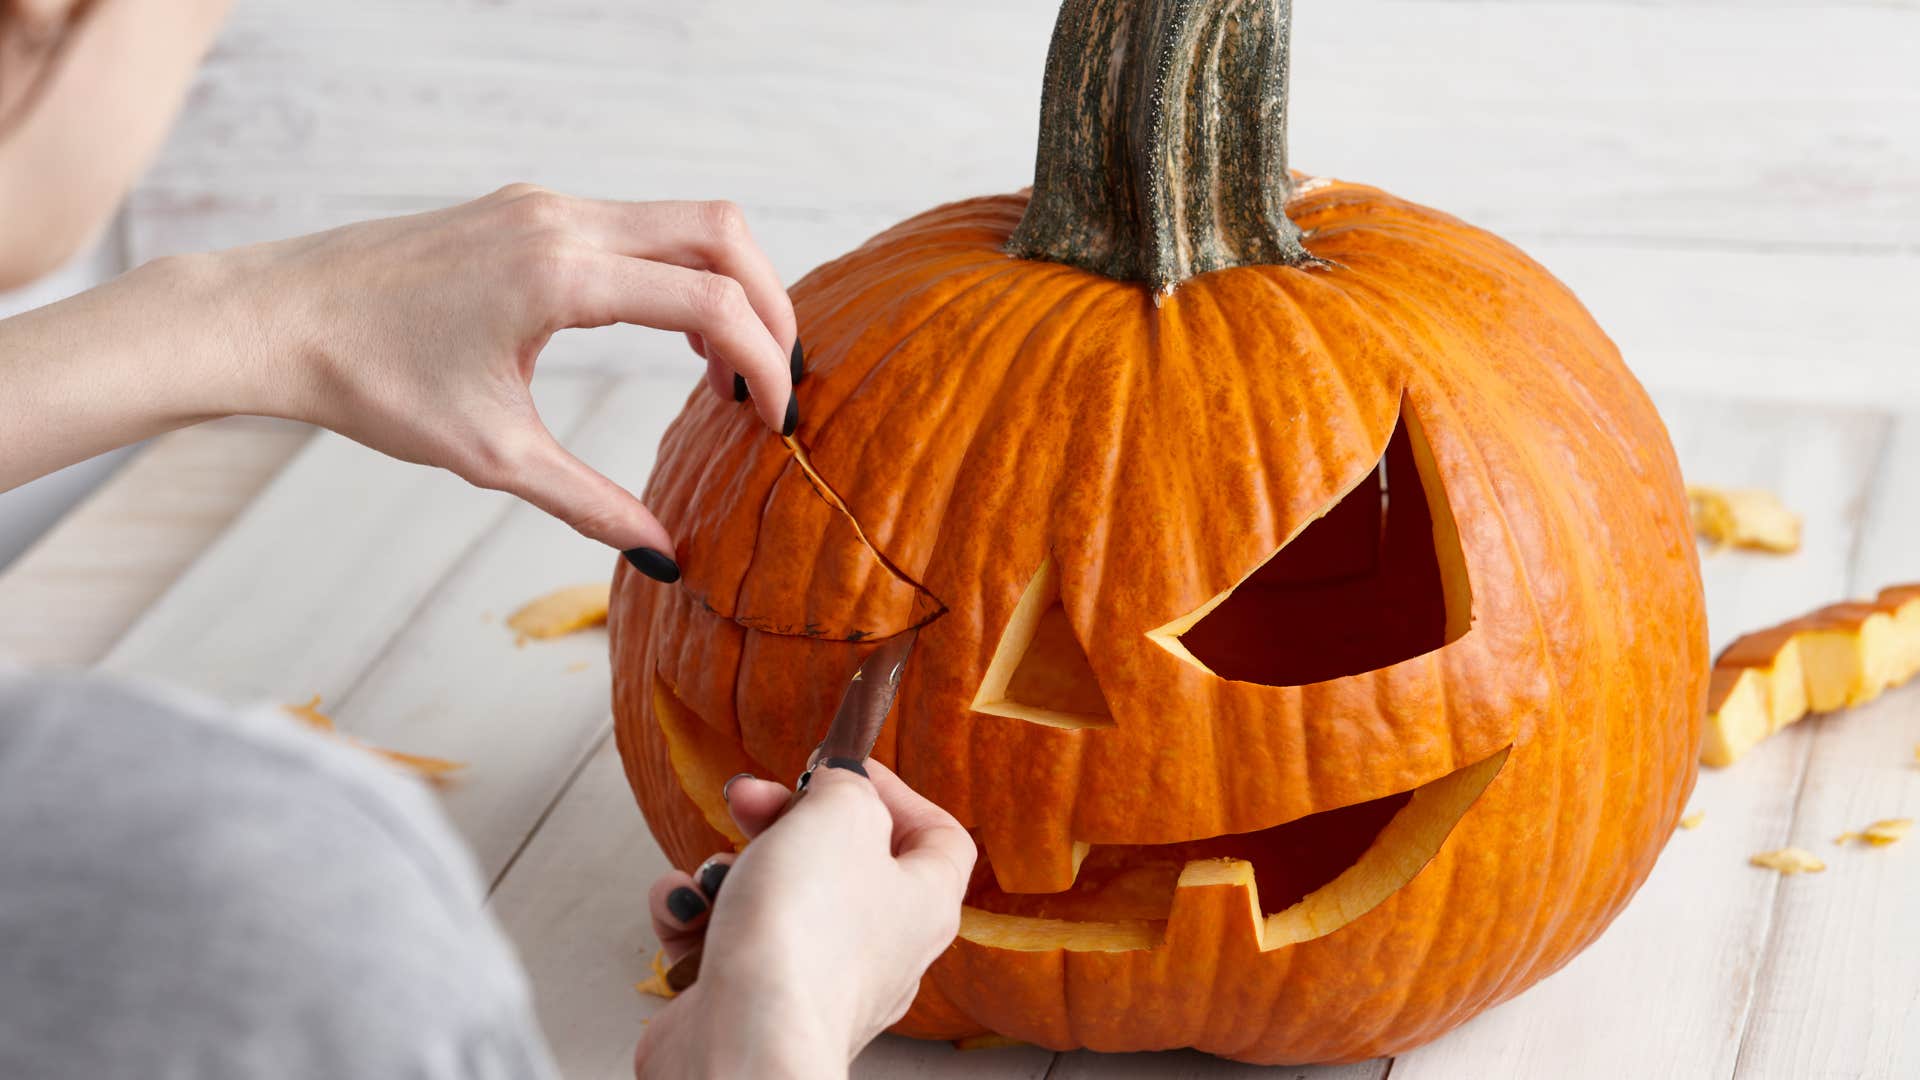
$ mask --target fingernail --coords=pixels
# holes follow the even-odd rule
[[[782,437],[791,437],[797,429],[799,420],[797,400],[797,394],[790,394],[782,429]]]
[[[796,337],[791,356],[791,379],[793,384],[797,386],[804,380],[806,373],[804,362],[804,351],[801,341]]]
[[[730,864],[722,862],[709,862],[700,869],[696,875],[696,881],[700,890],[710,898],[716,898],[719,891],[730,869]]]
[[[742,772],[736,774],[728,779],[723,786],[722,794],[723,802],[730,802],[730,790],[733,784],[740,780],[752,777],[752,772]]]
[[[680,568],[674,560],[662,553],[653,549],[641,547],[627,550],[622,553],[628,562],[638,571],[659,582],[670,583],[677,581],[681,575]]]
[[[672,890],[667,897],[666,904],[670,914],[682,924],[687,924],[708,910],[709,904],[694,889],[682,886]]]
[[[869,777],[869,774],[860,760],[842,757],[829,757],[822,763],[824,767],[844,770],[854,772],[864,777]]]
[[[736,373],[733,377],[733,397],[736,402],[743,402],[747,400],[748,394],[748,386],[743,376]]]

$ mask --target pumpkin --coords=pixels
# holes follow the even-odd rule
[[[791,782],[824,732],[847,677],[876,640],[919,627],[916,653],[875,754],[974,832],[981,853],[957,939],[928,972],[900,1032],[948,1040],[992,1033],[1049,1047],[1125,1050],[1187,1046],[1256,1063],[1342,1061],[1395,1052],[1429,1039],[1552,972],[1598,935],[1646,877],[1691,792],[1708,671],[1703,605],[1684,489],[1662,421],[1575,295],[1518,250],[1486,232],[1371,187],[1290,173],[1284,137],[1289,8],[1285,0],[1070,0],[1059,21],[1047,69],[1034,189],[940,206],[810,273],[792,292],[810,362],[796,436],[770,436],[747,408],[697,391],[665,436],[646,499],[676,536],[684,579],[667,588],[618,568],[610,617],[617,741],[652,833],[682,868],[738,842],[719,791],[739,771]]]

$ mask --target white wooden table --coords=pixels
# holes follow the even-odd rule
[[[1502,232],[1575,287],[1660,397],[1693,480],[1773,486],[1807,516],[1806,550],[1789,559],[1720,554],[1705,561],[1715,647],[1741,631],[1920,572],[1920,418],[1920,280],[1920,0],[1586,0],[1297,0],[1293,157],[1300,167],[1378,183]],[[517,179],[605,197],[734,197],[789,278],[927,204],[1027,182],[1053,0],[737,0],[719,5],[670,0],[243,0],[200,76],[179,129],[129,205],[98,270],[456,201]],[[631,992],[649,954],[640,895],[659,864],[609,748],[604,645],[595,635],[518,649],[496,621],[538,591],[605,575],[610,556],[506,499],[284,426],[246,420],[162,438],[0,578],[0,651],[189,683],[236,699],[325,697],[347,728],[374,740],[473,763],[446,803],[494,883],[491,902],[535,976],[544,1022],[569,1076],[619,1077],[651,1002]],[[1394,1077],[1920,1077],[1920,841],[1876,852],[1832,849],[1831,836],[1883,816],[1920,816],[1920,688],[1849,715],[1804,723],[1700,786],[1701,829],[1677,835],[1647,887],[1597,946],[1522,997],[1390,1066]],[[692,377],[676,348],[615,330],[556,339],[539,390],[555,429],[617,480],[640,484],[660,425]],[[861,1064],[869,1076],[1227,1076],[1243,1070],[1184,1054],[1112,1058],[1021,1049],[970,1052],[884,1040]],[[1828,856],[1826,874],[1785,880],[1744,865],[1747,854],[1791,841]],[[1378,1062],[1313,1075],[1381,1078]]]
[[[236,700],[300,701],[319,692],[346,730],[378,743],[470,762],[443,801],[491,882],[491,905],[530,967],[545,1028],[569,1077],[622,1077],[643,1021],[660,1003],[634,993],[652,951],[641,898],[663,861],[633,804],[609,737],[608,673],[603,632],[518,647],[499,619],[545,589],[605,577],[615,557],[525,506],[435,472],[386,460],[342,438],[252,422],[177,433],[160,441],[0,579],[0,651],[190,685]],[[1831,837],[1881,817],[1920,816],[1920,686],[1845,715],[1808,721],[1771,740],[1733,769],[1704,774],[1693,804],[1706,823],[1674,838],[1646,887],[1595,947],[1521,997],[1397,1061],[1274,1074],[1350,1078],[1608,1077],[1920,1077],[1920,842],[1879,850],[1835,849]],[[1806,515],[1805,549],[1791,557],[1721,554],[1704,559],[1714,642],[1840,597],[1920,574],[1920,417],[1667,396],[1662,402],[1688,475],[1699,481],[1770,486]],[[558,374],[536,384],[548,420],[590,463],[637,487],[650,468],[655,435],[684,396],[693,376]],[[1188,1054],[1117,1057],[1022,1048],[967,1052],[888,1037],[861,1059],[861,1076],[1235,1076],[1247,1069]],[[1823,854],[1828,872],[1789,880],[1746,865],[1748,854],[1790,842]]]

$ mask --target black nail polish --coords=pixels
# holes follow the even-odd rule
[[[790,394],[789,402],[787,407],[782,430],[783,437],[791,437],[796,431],[799,420],[797,400],[797,394]]]
[[[635,548],[622,552],[623,556],[638,571],[659,582],[670,583],[677,581],[681,575],[680,568],[674,560],[660,552],[649,548]]]
[[[743,376],[736,373],[733,377],[733,397],[736,402],[743,402],[747,400],[748,394],[748,386]]]
[[[695,877],[700,890],[710,898],[716,898],[719,891],[730,869],[730,864],[721,862],[711,862],[702,868]]]
[[[864,777],[869,777],[869,774],[860,760],[842,757],[830,757],[821,762],[824,767],[844,770],[854,772]]]
[[[707,911],[709,906],[706,900],[694,889],[682,886],[671,890],[665,902],[670,914],[677,920],[684,924],[689,923]]]
[[[804,351],[801,341],[796,337],[791,356],[791,380],[796,387],[804,380],[806,373],[804,362]]]

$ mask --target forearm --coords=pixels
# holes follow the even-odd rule
[[[6,490],[74,462],[213,416],[260,409],[247,387],[258,381],[249,376],[264,351],[265,330],[216,257],[199,256],[153,262],[98,288],[0,322],[0,490]]]

